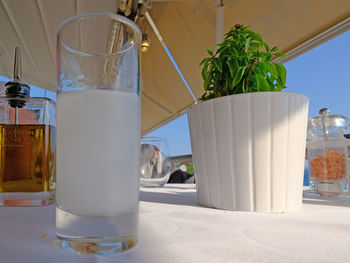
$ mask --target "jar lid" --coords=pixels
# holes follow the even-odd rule
[[[311,135],[326,135],[324,136],[335,134],[344,134],[346,129],[350,126],[350,122],[348,118],[342,115],[338,114],[331,114],[329,109],[325,108],[323,108],[319,111],[319,115],[311,118],[309,119],[308,128],[308,133]]]

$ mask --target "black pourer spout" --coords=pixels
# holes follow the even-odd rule
[[[21,72],[22,74],[21,66],[21,59],[20,48],[16,47],[15,51],[14,72],[14,77],[12,81],[6,83],[5,86],[5,94],[8,98],[12,98],[9,101],[10,106],[13,107],[22,108],[25,104],[26,100],[30,95],[30,87],[26,84],[21,82]]]

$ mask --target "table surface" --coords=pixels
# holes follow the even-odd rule
[[[199,206],[196,202],[196,190],[194,184],[169,184],[162,188],[141,188],[140,201],[139,241],[136,247],[126,252],[105,256],[72,254],[57,247],[55,239],[55,205],[44,207],[0,207],[0,262],[54,263],[59,262],[170,262],[224,262],[350,262],[350,196],[334,198],[322,198],[310,193],[304,192],[302,211],[282,214],[276,214],[230,211],[221,210]]]

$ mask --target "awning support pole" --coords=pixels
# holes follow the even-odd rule
[[[225,7],[223,3],[223,0],[218,0],[217,2],[216,21],[216,44],[222,43],[224,39],[224,20],[225,12],[224,14],[225,8]],[[216,49],[218,48],[217,45],[216,45]]]
[[[190,93],[195,102],[198,103],[198,101],[193,92],[182,73],[176,62],[167,46],[164,41],[153,20],[148,11],[147,13],[146,11],[145,15],[153,30],[159,40],[161,44],[171,61],[176,70],[184,83],[186,87]]]

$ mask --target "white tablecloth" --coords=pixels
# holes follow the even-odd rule
[[[140,205],[139,241],[136,247],[126,252],[106,256],[84,255],[73,254],[57,247],[55,240],[55,206],[18,208],[14,207],[0,207],[0,262],[8,263],[17,262],[35,263],[78,262],[179,262],[183,263],[192,262],[223,262],[341,262],[350,262],[350,197],[334,198],[321,198],[311,194],[304,193],[304,198],[302,211],[293,213],[279,214],[274,214],[226,211],[201,207],[196,204],[196,194],[194,185],[184,185],[176,184],[158,188],[141,188]]]

